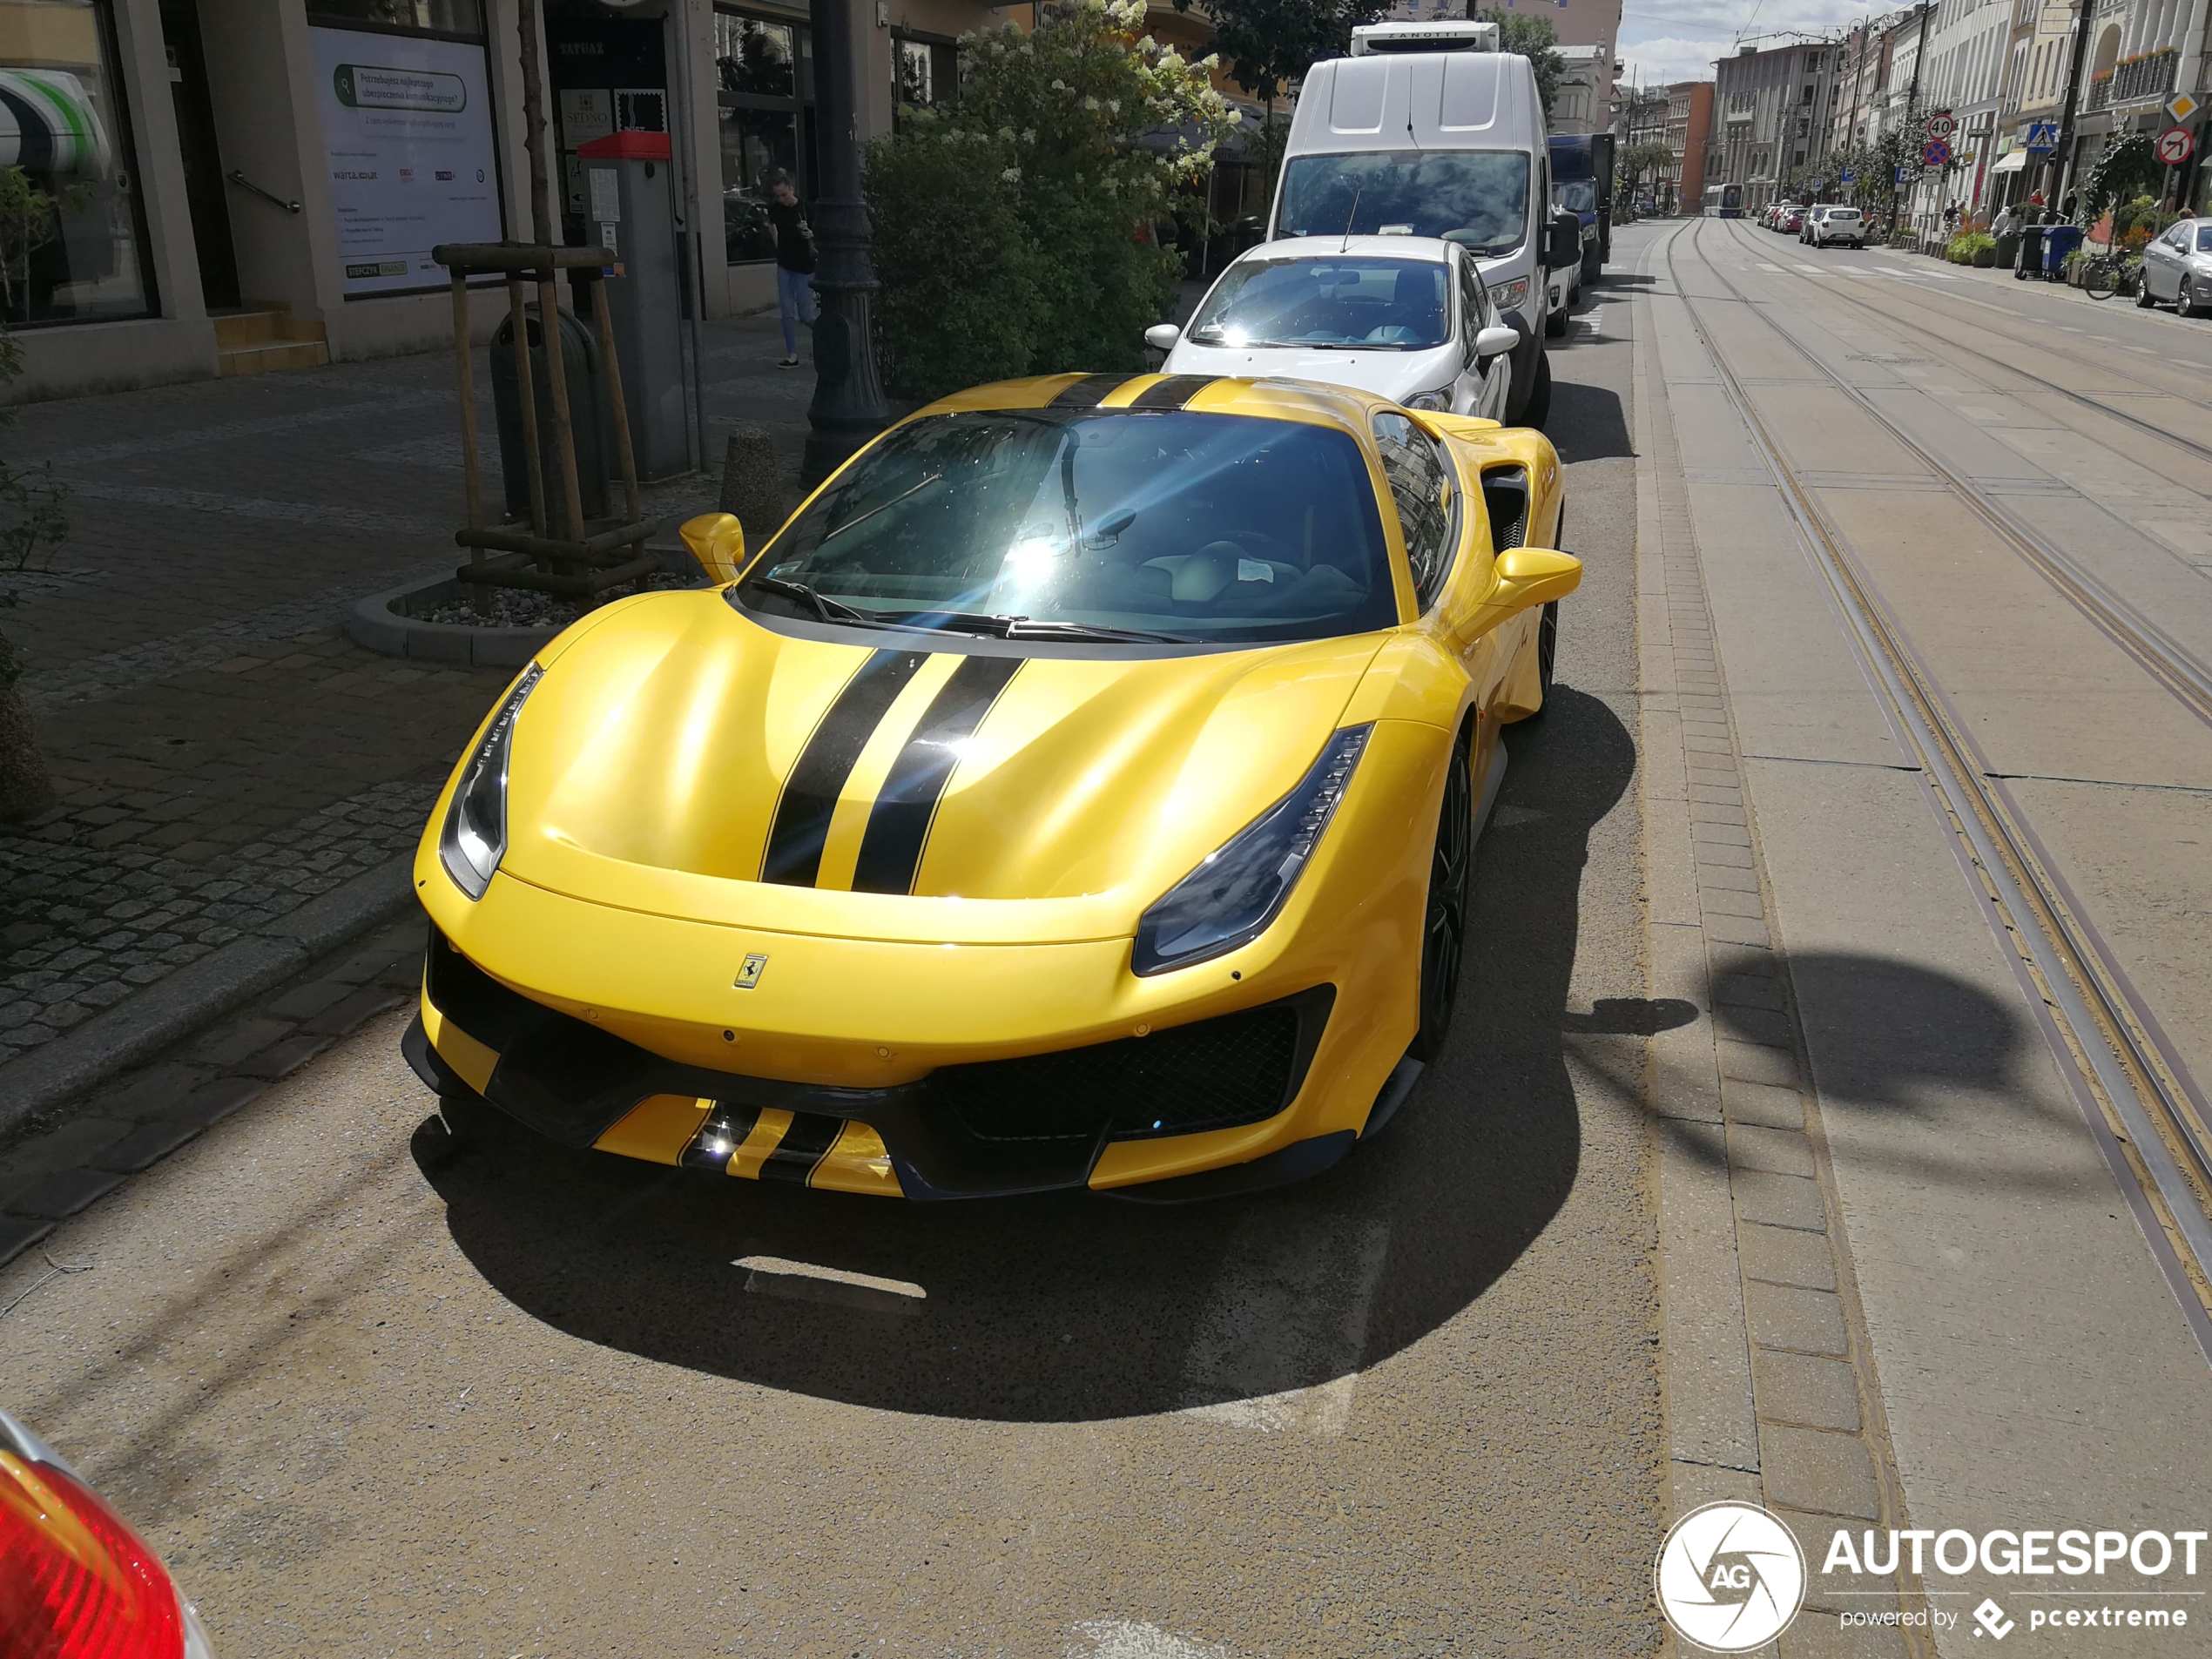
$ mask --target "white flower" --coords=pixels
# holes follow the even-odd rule
[[[997,136],[1001,142],[1013,142],[1015,137],[1015,132],[1009,127],[1001,126],[998,131]]]
[[[1002,170],[1000,176],[1004,182],[1012,183],[1018,182],[1021,177],[1021,170],[1017,167],[1010,166]]]
[[[1095,96],[1086,95],[1082,98],[1082,106],[1086,111],[1096,112],[1102,107]]]
[[[1035,129],[1032,128],[1025,128],[1020,135],[1021,142],[1026,145],[1035,144],[1036,138]]]

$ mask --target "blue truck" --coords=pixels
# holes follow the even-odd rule
[[[1588,135],[1554,136],[1549,138],[1553,206],[1575,212],[1581,221],[1583,253],[1580,275],[1582,285],[1594,283],[1609,256],[1615,180],[1615,137],[1611,132]]]

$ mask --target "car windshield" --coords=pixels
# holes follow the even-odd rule
[[[1568,179],[1556,182],[1553,188],[1554,206],[1579,213],[1595,210],[1596,203],[1595,182],[1587,179]]]
[[[1229,347],[1358,347],[1403,350],[1439,347],[1451,339],[1448,267],[1434,260],[1367,257],[1268,257],[1255,254],[1240,260],[1224,274],[1189,327],[1188,336],[1194,343]]]
[[[1298,157],[1285,168],[1278,235],[1379,234],[1385,228],[1423,237],[1451,237],[1490,257],[1509,253],[1521,246],[1527,235],[1529,170],[1527,156],[1512,152],[1411,151]]]
[[[1195,643],[1254,643],[1324,637],[1393,626],[1399,618],[1376,499],[1362,450],[1348,432],[1296,421],[1170,411],[1040,409],[961,413],[921,418],[887,435],[778,536],[734,594],[745,609],[777,615],[1036,637],[1137,637]]]

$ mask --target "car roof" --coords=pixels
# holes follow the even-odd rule
[[[1353,256],[1386,257],[1441,263],[1448,262],[1453,244],[1444,239],[1393,235],[1325,236],[1285,237],[1260,243],[1239,256],[1234,263],[1256,262],[1271,259],[1316,259]]]
[[[1145,414],[1180,409],[1194,413],[1231,415],[1338,428],[1368,446],[1373,414],[1398,407],[1385,397],[1348,388],[1285,379],[1198,375],[1065,374],[996,382],[948,395],[918,410],[909,420],[961,412],[1041,408]]]

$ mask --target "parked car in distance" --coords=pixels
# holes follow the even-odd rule
[[[1821,215],[1810,227],[1805,239],[1813,246],[1818,247],[1846,243],[1856,248],[1865,247],[1866,223],[1859,210],[1847,206],[1832,206],[1821,211]]]
[[[1173,374],[1293,378],[1375,392],[1406,408],[1504,420],[1517,334],[1499,317],[1474,255],[1460,244],[1438,239],[1392,236],[1282,239],[1263,244],[1233,261],[1198,306],[1186,330],[1164,323],[1147,332],[1147,342],[1169,353],[1163,372]]]
[[[1802,228],[1804,218],[1804,210],[1794,206],[1785,208],[1777,228],[1786,233],[1796,233]]]
[[[2212,222],[2187,219],[2167,230],[2146,246],[2137,297],[2138,305],[2146,308],[2160,303],[2173,303],[2182,316],[2199,315],[2212,310]]]
[[[1804,209],[1797,239],[1804,243],[1811,243],[1817,226],[1831,210],[1832,204],[1817,203]]]

